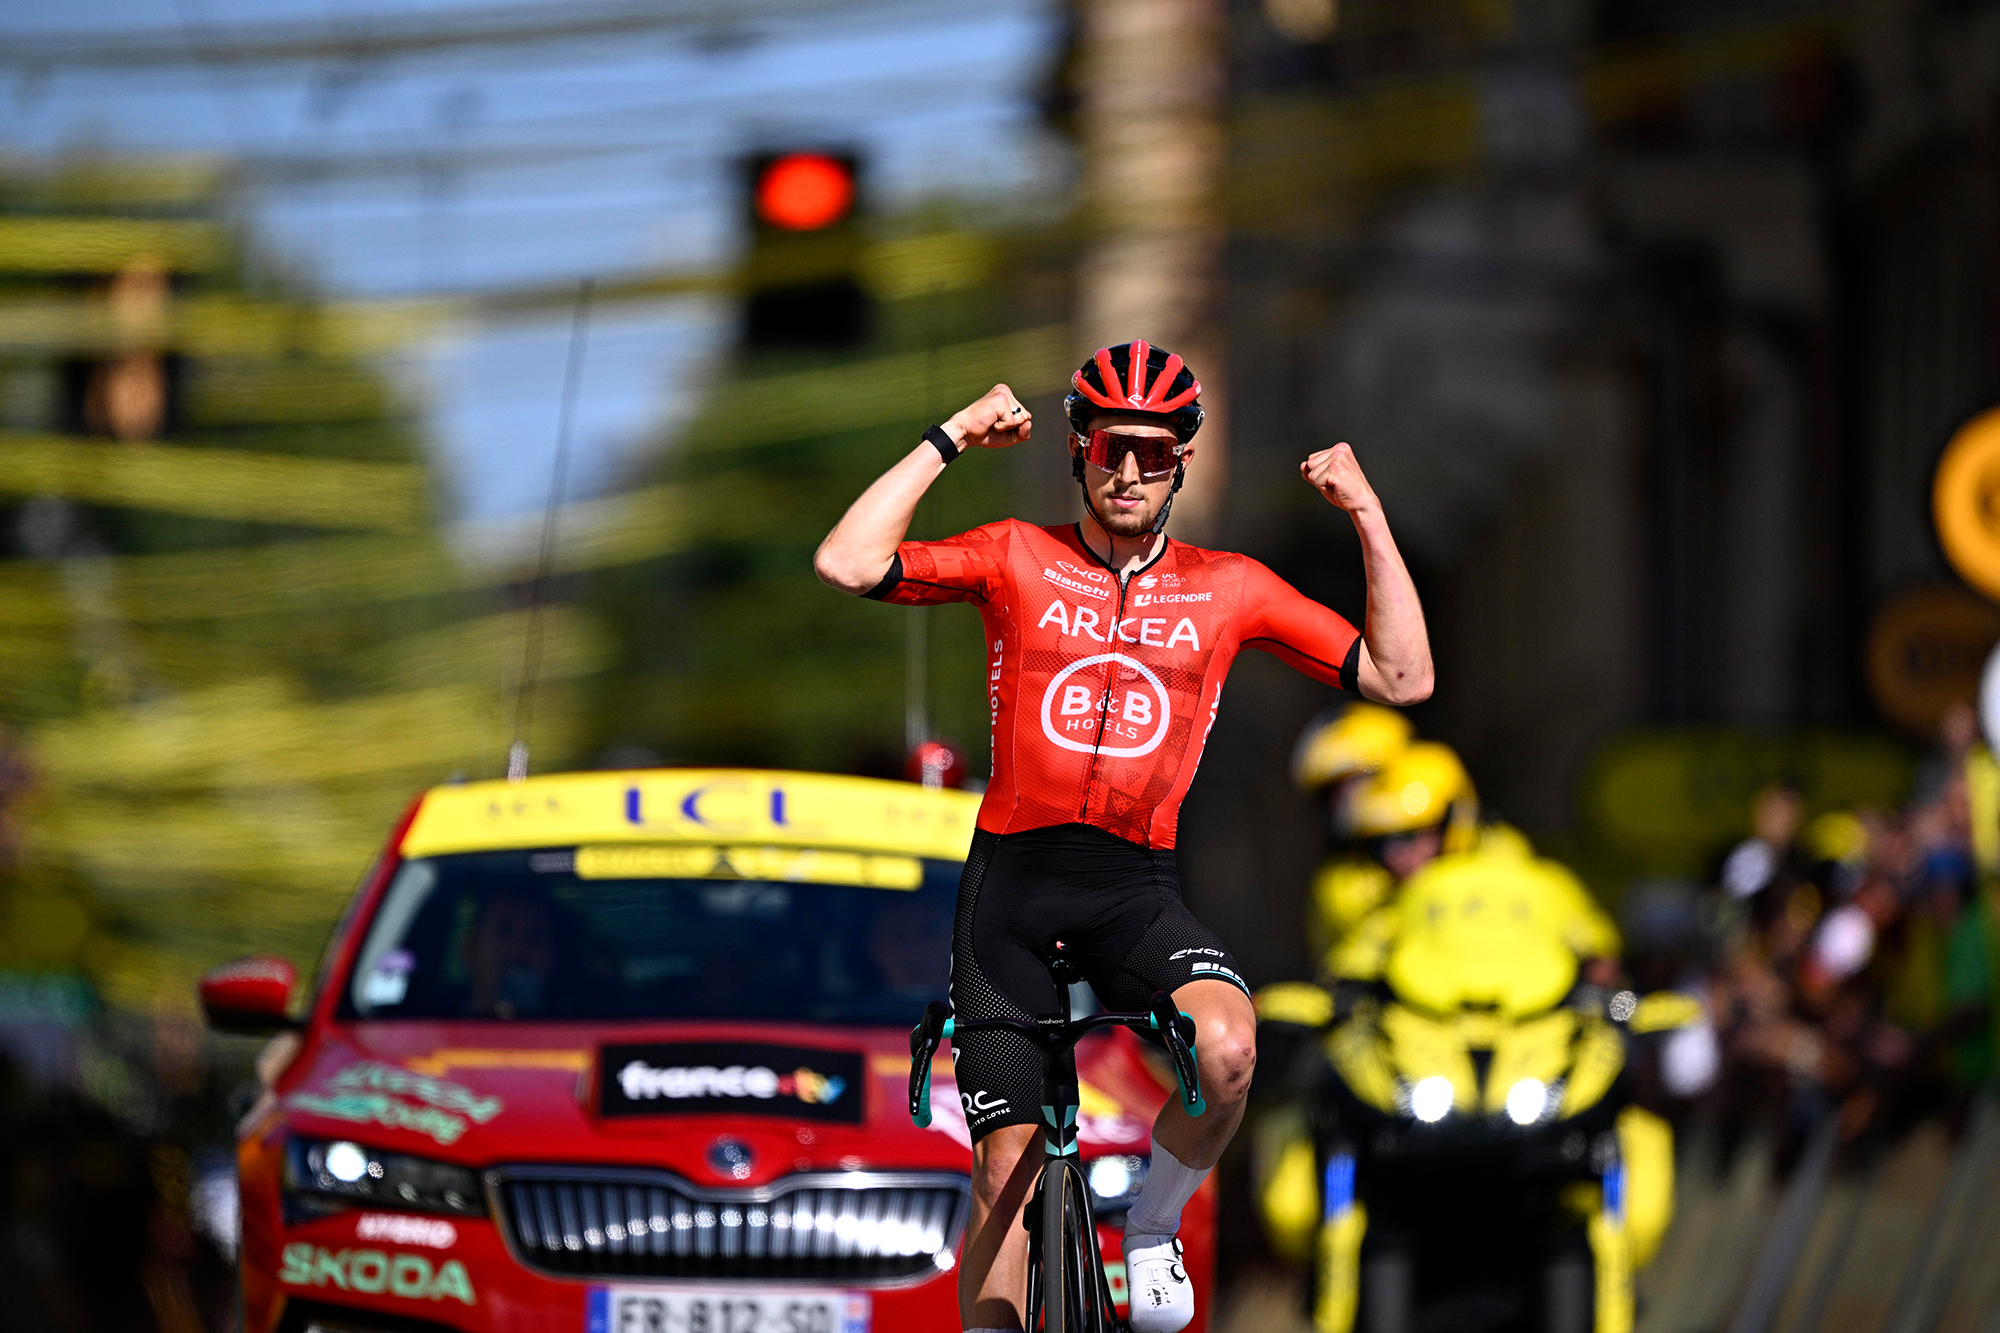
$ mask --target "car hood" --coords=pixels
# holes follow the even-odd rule
[[[919,1130],[908,1119],[908,1036],[894,1029],[835,1029],[812,1025],[661,1023],[602,1025],[386,1022],[331,1025],[303,1050],[276,1089],[287,1126],[300,1136],[353,1138],[381,1148],[478,1167],[530,1162],[656,1166],[703,1185],[756,1186],[793,1171],[965,1169],[970,1141],[946,1050],[938,1058],[932,1092],[933,1125]],[[1086,1152],[1142,1152],[1165,1090],[1133,1039],[1121,1032],[1090,1038],[1079,1050],[1082,1097],[1079,1136]]]

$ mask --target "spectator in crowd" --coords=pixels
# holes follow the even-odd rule
[[[1837,1106],[1845,1138],[1894,1131],[1916,1116],[1957,1105],[1993,1075],[1995,1066],[1990,997],[1996,930],[1996,873],[2000,873],[2000,769],[1978,738],[1969,706],[1949,710],[1907,805],[1899,811],[1837,810],[1811,818],[1801,789],[1783,782],[1760,792],[1752,807],[1752,832],[1722,862],[1714,897],[1709,1010],[1725,1067],[1716,1096],[1735,1123],[1774,1115],[1797,1122],[1817,1104]]]

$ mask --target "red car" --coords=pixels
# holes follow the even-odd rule
[[[882,1333],[957,1329],[954,1268],[969,1209],[968,1135],[947,1061],[939,1060],[932,1129],[916,1129],[907,1117],[908,1032],[926,1001],[944,994],[956,884],[976,816],[976,797],[893,782],[776,771],[656,770],[442,786],[418,798],[335,932],[303,1019],[287,1018],[293,970],[279,959],[249,959],[209,974],[201,994],[212,1024],[234,1031],[285,1029],[260,1062],[267,1090],[238,1130],[245,1333],[435,1329],[593,1333]],[[1082,1139],[1114,1293],[1124,1290],[1116,1230],[1144,1175],[1149,1123],[1173,1082],[1144,1045],[1120,1030],[1081,1046]],[[1213,1187],[1188,1208],[1183,1233],[1204,1329],[1213,1270]]]

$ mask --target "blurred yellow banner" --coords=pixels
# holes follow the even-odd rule
[[[15,496],[58,495],[84,502],[224,519],[406,533],[418,531],[424,524],[423,472],[412,465],[85,439],[54,435],[0,431],[0,494]]]
[[[100,295],[21,295],[0,304],[0,351],[19,353],[99,353],[133,349],[173,350],[195,358],[264,359],[307,357],[321,360],[302,368],[308,376],[337,369],[328,358],[377,354],[469,325],[544,316],[573,306],[574,286],[561,284],[491,291],[476,295],[313,303],[229,293],[174,296],[144,313],[116,309]],[[862,282],[881,300],[897,300],[969,287],[985,279],[998,261],[998,245],[974,233],[949,231],[888,239],[863,248],[855,262]],[[137,230],[103,230],[95,226],[44,235],[41,230],[17,233],[54,256],[84,256],[83,271],[112,273],[134,261],[150,259],[171,268],[187,268],[177,256],[207,257],[208,233],[157,233],[144,221]],[[593,297],[599,303],[640,303],[741,292],[749,280],[741,270],[637,270],[599,283]],[[838,263],[790,265],[778,273],[760,269],[759,277],[810,279],[843,273],[850,262],[845,256]],[[42,251],[30,250],[18,263],[33,270]],[[0,220],[0,246],[13,234],[6,220]]]
[[[337,605],[369,604],[495,586],[522,575],[523,566],[456,562],[434,543],[383,537],[340,537],[166,554],[72,559],[57,567],[43,562],[0,562],[0,626],[63,626],[75,616],[70,584],[85,577],[123,620],[141,624],[265,615]],[[560,537],[554,571],[571,572],[633,563],[681,549],[689,538],[681,489],[661,486],[565,507],[558,515]],[[490,525],[486,536],[541,523],[540,515],[512,523]],[[460,530],[476,544],[479,530]]]
[[[844,366],[734,382],[717,387],[702,417],[688,433],[691,447],[703,450],[752,445],[948,414],[1002,380],[1022,396],[1061,387],[1080,355],[1072,355],[1067,326],[1047,326],[1019,333],[946,345],[930,350],[878,358]]]
[[[151,262],[176,271],[202,271],[220,264],[227,255],[227,234],[219,223],[204,220],[12,215],[0,217],[0,271],[57,273],[114,273],[137,261]]]
[[[176,297],[143,314],[116,310],[102,297],[19,296],[0,304],[0,351],[15,353],[99,353],[133,349],[174,350],[194,358],[231,358],[304,356],[324,358],[385,352],[439,331],[452,318],[464,315],[463,303],[425,298],[312,305],[294,301],[264,300],[233,294]]]

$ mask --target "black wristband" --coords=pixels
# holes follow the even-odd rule
[[[943,462],[947,465],[955,459],[961,451],[959,447],[942,427],[934,424],[924,431],[923,439],[933,445],[938,451]]]

